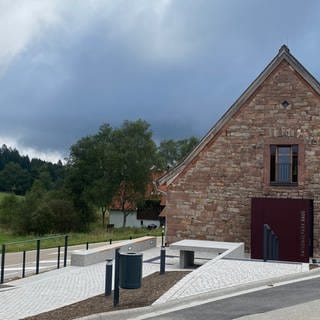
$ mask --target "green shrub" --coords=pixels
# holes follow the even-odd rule
[[[75,210],[74,210],[72,202],[71,202],[67,200],[53,199],[48,202],[48,205],[53,214],[53,232],[62,233],[66,233],[71,231],[74,230],[75,222],[77,220],[77,216]]]
[[[16,211],[19,204],[19,200],[17,198],[14,194],[8,194],[2,198],[2,200],[0,203],[0,223],[10,228],[12,227],[13,221],[14,216]]]
[[[38,235],[42,235],[47,234],[52,232],[54,228],[54,213],[48,204],[44,203],[39,206],[36,210],[31,213],[31,231],[36,234]]]

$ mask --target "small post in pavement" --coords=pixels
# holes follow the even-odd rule
[[[161,234],[161,247],[164,247],[164,236],[165,228],[163,224]]]
[[[22,269],[22,278],[25,278],[25,273],[26,259],[26,252],[24,249],[23,254]]]
[[[2,249],[1,264],[1,272],[0,283],[2,284],[4,281],[4,275],[5,261],[5,257],[6,245],[4,244],[2,244]]]
[[[36,242],[36,247],[37,245],[36,252],[36,274],[39,274],[39,270],[40,256],[40,239],[37,239]]]
[[[68,266],[67,265],[67,255],[68,239],[68,235],[65,236],[64,252],[64,267]]]
[[[106,266],[105,283],[105,296],[109,296],[111,294],[112,290],[112,270],[113,266],[112,259],[107,259]]]
[[[113,306],[116,307],[119,303],[119,277],[120,269],[119,271],[120,256],[119,249],[116,249],[115,252],[115,272],[114,289],[114,301]]]
[[[165,272],[165,264],[166,252],[165,247],[161,247],[160,262],[160,274],[164,274]]]

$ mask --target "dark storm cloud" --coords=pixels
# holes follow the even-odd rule
[[[29,45],[12,59],[0,79],[0,102],[2,109],[0,136],[8,136],[18,139],[20,144],[40,150],[57,150],[66,155],[69,146],[82,136],[96,132],[104,121],[118,127],[125,119],[133,120],[141,118],[150,123],[156,140],[187,137],[191,135],[202,136],[230,106],[271,60],[283,43],[287,43],[293,54],[318,78],[320,74],[319,52],[320,46],[318,39],[320,7],[316,1],[221,1],[161,0],[157,2],[141,1],[117,1],[108,12],[107,3],[83,16],[86,22],[75,33],[73,23],[63,14],[56,26],[46,30],[46,34],[35,38]],[[65,1],[60,6],[69,6]]]

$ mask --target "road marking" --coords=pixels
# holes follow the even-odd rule
[[[22,271],[22,268],[5,268],[5,272],[7,272],[7,270],[10,271]],[[25,270],[35,270],[35,267],[25,267]],[[46,268],[45,266],[41,267],[42,266],[38,267],[41,269],[45,269]]]
[[[41,260],[40,259],[39,264],[49,264],[47,263],[52,264],[56,264],[57,262],[57,260]],[[32,261],[31,263],[36,264],[36,261]]]
[[[50,255],[58,255],[58,252],[55,252],[51,253],[47,253],[48,257]],[[64,254],[63,250],[62,252],[61,250],[60,255],[63,256]]]

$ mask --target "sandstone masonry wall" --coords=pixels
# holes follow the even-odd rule
[[[251,198],[256,197],[314,199],[314,256],[320,256],[319,230],[320,222],[320,97],[294,70],[287,62],[283,61],[232,118],[220,132],[169,187],[166,210],[167,214],[168,239],[169,243],[179,239],[190,238],[205,239],[221,241],[245,241],[246,249],[250,251]],[[269,145],[282,143],[299,144],[299,176],[298,186],[271,186],[269,182]],[[282,104],[284,99],[290,103],[286,108]]]

